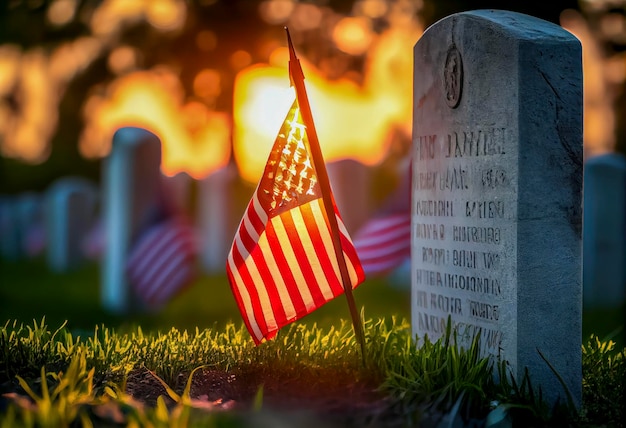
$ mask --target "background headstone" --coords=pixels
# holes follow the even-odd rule
[[[583,277],[584,291],[583,300],[585,309],[614,308],[624,304],[626,288],[626,159],[622,154],[613,153],[590,158],[585,162],[584,187],[584,230],[583,251],[584,256]]]
[[[179,213],[183,213],[189,216],[191,207],[189,205],[191,199],[191,195],[195,183],[194,179],[184,172],[180,172],[173,176],[169,176],[161,175],[163,192],[167,199],[166,203],[171,204],[172,209]]]
[[[353,159],[344,159],[331,162],[327,164],[328,175],[335,200],[345,226],[350,234],[354,234],[366,221],[370,214],[370,186],[371,168]]]
[[[30,258],[37,256],[42,252],[46,244],[46,236],[43,211],[44,206],[42,196],[35,192],[26,192],[17,196],[15,201],[16,217],[20,242],[20,250],[23,256]]]
[[[45,242],[45,238],[43,233],[42,200],[41,196],[34,192],[26,192],[16,195],[6,195],[0,196],[0,259],[15,260],[36,256],[40,253]],[[43,242],[34,242],[34,238],[40,238]]]
[[[20,241],[17,217],[17,211],[15,207],[16,196],[2,195],[4,196],[0,196],[0,258],[7,260],[18,260],[21,256]]]
[[[231,166],[227,166],[216,171],[198,183],[198,192],[197,221],[198,225],[201,251],[201,263],[204,270],[211,273],[225,272],[227,256],[237,227],[237,216],[233,214],[234,209],[233,196],[234,185],[237,179],[236,170]]]
[[[512,374],[520,381],[527,367],[534,386],[542,388],[545,399],[553,401],[566,395],[558,379],[539,355],[539,350],[561,375],[578,404],[581,398],[581,269],[582,91],[581,46],[577,39],[557,25],[525,15],[505,11],[483,10],[452,15],[429,27],[414,48],[413,202],[412,213],[412,326],[415,334],[436,339],[443,333],[449,315],[459,336],[461,346],[467,346],[473,334],[481,332],[481,353],[509,361]]]
[[[160,170],[161,158],[161,144],[159,139],[149,131],[139,128],[126,127],[120,129],[114,134],[111,153],[106,161],[103,173],[104,203],[104,226],[106,241],[102,270],[102,280],[101,297],[103,306],[112,312],[123,313],[131,308],[131,295],[126,274],[126,263],[131,244],[137,237],[145,225],[149,223],[160,205],[161,174]]]
[[[47,249],[47,260],[49,268],[56,272],[64,272],[76,267],[85,259],[82,244],[83,239],[95,221],[98,204],[98,191],[95,184],[85,179],[78,177],[64,177],[54,182],[46,191],[45,214]]]

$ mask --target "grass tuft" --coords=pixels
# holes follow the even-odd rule
[[[122,334],[100,325],[91,333],[76,337],[64,325],[54,330],[49,329],[44,320],[26,326],[12,320],[0,328],[0,384],[5,410],[0,417],[0,426],[62,426],[99,424],[138,426],[193,426],[201,421],[217,426],[243,426],[250,416],[245,413],[218,412],[211,402],[199,400],[192,395],[193,380],[204,370],[233,373],[250,381],[249,408],[255,414],[267,414],[266,400],[277,383],[300,385],[319,391],[345,387],[360,382],[376,386],[389,398],[394,414],[406,425],[412,425],[434,413],[444,414],[453,410],[465,420],[492,418],[533,421],[536,426],[572,424],[619,426],[623,415],[621,407],[626,369],[624,350],[616,351],[614,342],[600,340],[593,335],[583,349],[583,408],[578,414],[570,407],[549,408],[542,400],[541,392],[534,388],[528,375],[518,382],[511,378],[506,363],[495,363],[479,356],[479,336],[466,349],[457,347],[455,334],[449,328],[442,338],[433,343],[425,336],[417,348],[408,321],[391,317],[364,321],[368,357],[364,365],[350,324],[344,321],[338,326],[324,328],[295,323],[283,329],[275,340],[255,347],[243,326],[227,325],[222,329],[196,329],[191,333],[173,328],[166,332],[144,332],[140,327]],[[138,400],[127,387],[128,378],[146,372],[164,391],[149,405]],[[500,376],[500,382],[495,382],[494,369]]]

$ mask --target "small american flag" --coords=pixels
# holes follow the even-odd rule
[[[127,275],[136,296],[148,307],[157,308],[163,305],[187,287],[196,276],[195,259],[197,251],[193,230],[186,220],[179,217],[170,217],[147,229],[139,238],[132,248],[127,263]]]
[[[256,344],[274,337],[280,328],[306,315],[344,292],[337,257],[333,245],[328,219],[323,208],[322,195],[315,166],[308,150],[308,137],[296,99],[293,104],[277,136],[262,177],[239,226],[227,260],[227,272],[232,290],[246,325]],[[364,274],[355,249],[335,206],[333,206],[340,232],[341,243],[352,288],[364,281]]]
[[[403,177],[400,185],[388,198],[383,204],[382,209],[369,220],[355,235],[354,244],[366,275],[385,275],[411,258],[411,218],[410,195],[411,171],[409,170]]]
[[[355,236],[354,243],[360,258],[363,268],[367,275],[379,275],[384,274],[401,265],[405,260],[410,259],[411,239],[411,219],[410,214],[392,214],[371,219]]]

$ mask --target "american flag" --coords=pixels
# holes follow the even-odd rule
[[[411,171],[409,170],[403,177],[400,185],[388,198],[383,204],[382,209],[377,213],[355,234],[354,243],[366,275],[385,275],[411,258],[411,218],[410,195]]]
[[[354,244],[356,248],[364,270],[367,275],[382,275],[401,265],[404,261],[410,259],[411,239],[411,215],[399,213],[374,218],[367,222],[358,232],[355,236]]]
[[[337,256],[333,246],[329,222],[324,209],[317,171],[307,147],[309,142],[297,99],[289,111],[276,139],[261,179],[240,224],[227,259],[227,272],[232,290],[246,325],[256,344],[274,337],[280,328],[306,315],[344,292]],[[364,281],[364,274],[355,249],[335,205],[334,208],[340,232],[341,243],[352,288]]]
[[[162,306],[187,287],[196,277],[195,259],[197,252],[193,229],[187,221],[179,216],[174,216],[157,223],[146,230],[139,238],[132,248],[127,261],[126,269],[127,275],[136,297],[149,308],[157,308]]]

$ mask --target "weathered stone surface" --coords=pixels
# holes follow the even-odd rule
[[[442,335],[448,315],[458,330],[461,345],[466,346],[471,336],[480,331],[482,353],[507,360],[518,380],[527,367],[533,380],[552,401],[565,394],[557,378],[539,355],[539,350],[563,378],[576,400],[581,401],[581,298],[582,75],[580,43],[572,35],[556,25],[524,15],[504,11],[482,10],[452,15],[431,26],[415,46],[412,219],[412,332],[435,339]]]

